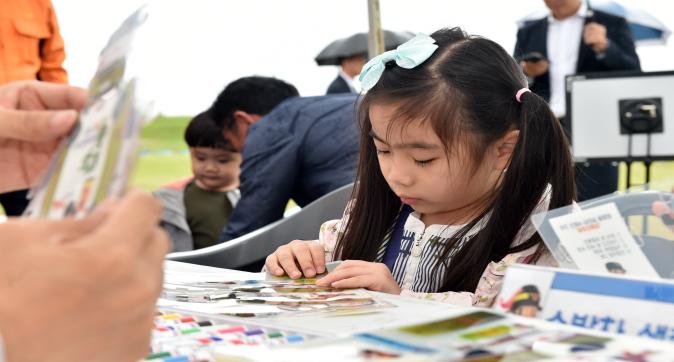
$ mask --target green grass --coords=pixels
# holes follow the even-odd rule
[[[191,175],[189,155],[144,155],[138,159],[135,171],[130,182],[131,186],[140,188],[146,191],[150,192],[168,183]]]
[[[165,184],[191,175],[189,156],[180,152],[188,149],[183,140],[183,133],[190,117],[173,117],[159,116],[154,121],[144,128],[141,134],[141,151],[174,151],[170,153],[164,154],[158,152],[145,154],[140,157],[130,183],[134,187],[138,187],[147,191],[152,191]]]
[[[189,117],[169,117],[160,115],[144,128],[141,134],[141,146],[143,150],[186,150],[187,146],[183,139],[183,133],[190,119]]]

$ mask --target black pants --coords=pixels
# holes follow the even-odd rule
[[[20,216],[24,211],[28,205],[29,201],[27,198],[28,190],[20,190],[11,192],[0,194],[0,203],[3,207],[7,216]]]

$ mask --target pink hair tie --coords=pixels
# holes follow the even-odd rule
[[[521,97],[524,93],[529,92],[530,92],[530,89],[528,88],[521,88],[516,94],[516,99],[518,103],[521,103]]]

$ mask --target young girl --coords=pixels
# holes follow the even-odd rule
[[[325,260],[346,260],[317,284],[341,288],[363,287],[373,290],[449,301],[456,304],[490,306],[499,292],[501,280],[507,266],[515,262],[549,264],[553,261],[528,219],[533,213],[570,204],[574,198],[572,162],[567,142],[561,127],[543,99],[525,89],[526,81],[518,64],[498,44],[483,38],[469,36],[457,28],[440,30],[430,36],[420,35],[397,49],[373,58],[364,68],[360,80],[367,91],[358,108],[362,128],[360,160],[354,199],[342,220],[323,224],[318,241],[294,241],[277,249],[266,261],[267,270],[278,275],[288,273],[291,277],[312,276],[325,270]]]

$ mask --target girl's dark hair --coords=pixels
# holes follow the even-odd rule
[[[197,147],[202,147],[227,150],[225,151],[237,152],[228,140],[224,136],[222,130],[217,127],[211,118],[211,115],[209,111],[205,111],[200,113],[191,120],[185,130],[184,135],[184,139],[190,148]]]
[[[413,69],[405,69],[389,61],[379,81],[362,99],[358,110],[361,127],[360,145],[361,149],[353,207],[343,235],[338,241],[336,253],[343,259],[375,260],[379,248],[402,206],[400,200],[388,186],[379,168],[376,150],[370,135],[369,107],[373,104],[397,104],[396,123],[420,119],[430,123],[435,132],[445,145],[445,151],[448,156],[459,142],[469,147],[473,167],[465,172],[474,172],[482,160],[487,147],[513,129],[519,130],[519,137],[507,169],[487,208],[454,235],[437,261],[436,268],[451,255],[458,242],[485,216],[491,212],[486,225],[455,253],[443,278],[441,291],[474,291],[482,274],[489,262],[501,260],[505,255],[538,245],[536,257],[540,255],[542,243],[537,233],[519,245],[511,245],[544,195],[549,184],[552,188],[548,207],[555,208],[570,204],[575,197],[572,161],[567,141],[560,125],[543,99],[532,92],[523,93],[520,104],[515,98],[516,93],[528,84],[518,64],[501,46],[490,40],[465,34],[460,28],[439,30],[431,35],[439,47],[429,59]]]

